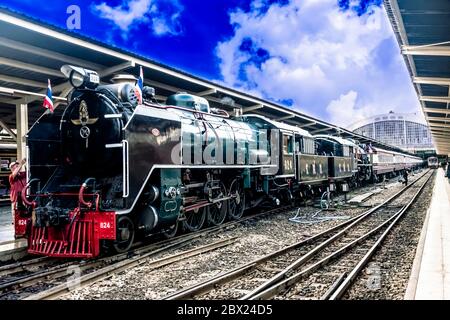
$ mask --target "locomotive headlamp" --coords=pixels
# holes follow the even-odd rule
[[[77,89],[82,88],[86,88],[93,89],[97,87],[99,83],[99,77],[97,72],[79,67],[69,65],[65,65],[61,67],[61,71],[69,80],[72,86]]]

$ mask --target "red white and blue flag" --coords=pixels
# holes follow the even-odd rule
[[[142,95],[144,79],[143,76],[143,70],[141,65],[140,70],[140,74],[135,87],[135,92],[138,99],[139,104],[142,104],[143,100],[143,96]]]
[[[52,113],[54,110],[53,99],[52,95],[52,91],[51,86],[50,79],[48,79],[48,85],[46,95],[44,99],[43,106],[44,108],[49,109]]]

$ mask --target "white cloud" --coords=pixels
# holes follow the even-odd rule
[[[363,119],[369,116],[375,115],[377,112],[376,106],[372,105],[366,105],[357,107],[358,93],[352,90],[345,94],[341,94],[339,98],[331,101],[326,108],[326,112],[330,115],[329,121],[333,123],[345,126]]]
[[[180,15],[183,10],[183,6],[176,0],[172,1],[166,0],[125,0],[122,4],[114,7],[110,6],[105,2],[92,6],[94,12],[98,13],[100,17],[111,21],[118,28],[122,31],[122,35],[126,38],[129,30],[143,23],[149,24],[152,31],[156,36],[171,35],[177,35],[181,33],[181,26],[179,20]]]
[[[268,6],[264,0],[257,0],[252,3],[250,13],[239,9],[230,13],[230,22],[234,28],[234,36],[218,44],[216,53],[220,60],[220,69],[225,83],[234,87],[255,92],[264,97],[280,101],[288,99],[292,99],[296,107],[307,113],[345,126],[353,122],[351,118],[355,114],[362,117],[391,110],[402,112],[413,112],[418,110],[418,102],[388,21],[382,8],[372,7],[369,14],[359,15],[352,10],[341,10],[337,4],[338,0],[292,0],[286,5],[273,4]],[[264,59],[257,58],[258,49],[262,56],[267,55]]]

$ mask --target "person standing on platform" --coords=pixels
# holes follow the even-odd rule
[[[22,159],[20,162],[16,161],[10,164],[11,173],[9,177],[10,189],[10,195],[12,215],[12,223],[14,226],[15,218],[15,207],[20,193],[26,184],[26,172],[22,170],[23,167],[26,162],[26,159]]]
[[[445,175],[449,180],[450,182],[450,162],[447,162],[446,171],[446,175]]]
[[[406,187],[408,184],[408,171],[406,168],[403,173],[403,177],[404,181],[403,183],[405,184]]]

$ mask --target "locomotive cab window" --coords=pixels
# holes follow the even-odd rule
[[[298,139],[295,143],[295,152],[296,154],[300,152],[301,148],[300,150],[300,142]]]
[[[301,152],[305,154],[315,154],[315,150],[316,148],[314,139],[307,137],[303,137],[302,142],[301,148]]]
[[[283,153],[286,154],[292,154],[293,152],[293,136],[287,135],[283,135]]]
[[[349,146],[345,146],[344,144],[343,149],[343,156],[346,157],[350,156],[350,148]]]

